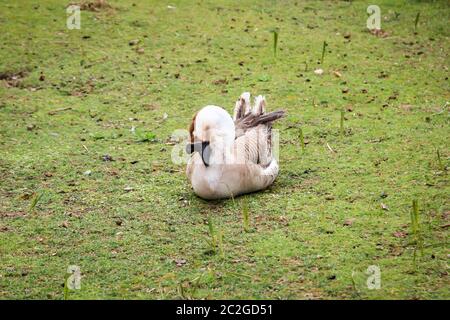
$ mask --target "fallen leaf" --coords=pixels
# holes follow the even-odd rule
[[[404,238],[409,234],[406,232],[401,231],[397,231],[393,233],[393,236],[397,238]]]

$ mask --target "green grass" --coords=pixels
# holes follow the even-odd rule
[[[65,4],[58,0],[39,1],[3,1],[0,5],[0,72],[4,80],[0,80],[0,298],[31,299],[175,299],[179,298],[388,299],[449,299],[448,260],[449,187],[448,183],[449,143],[449,9],[446,1],[378,1],[382,14],[381,27],[389,36],[379,38],[366,31],[366,1],[172,1],[170,10],[167,2],[131,1],[108,1],[113,8],[81,12],[81,30],[67,30]],[[289,114],[273,127],[280,130],[280,174],[273,186],[264,191],[245,196],[252,232],[246,232],[240,199],[207,202],[195,197],[187,181],[183,165],[172,164],[170,136],[175,129],[187,128],[194,112],[206,104],[217,104],[230,111],[243,91],[266,95],[269,110],[282,108]],[[415,269],[413,262],[416,244],[411,243],[411,202],[417,199],[423,252],[417,252]],[[81,266],[81,290],[64,290],[67,266]],[[381,269],[381,290],[368,290],[366,269],[373,264]],[[207,222],[212,220],[215,251],[211,252],[211,237]],[[420,11],[420,30],[415,35],[413,25]],[[339,128],[341,110],[345,110],[345,128]],[[271,30],[280,30],[276,43]],[[319,67],[325,71],[321,76],[313,72]],[[304,140],[299,141],[299,126]],[[326,52],[320,54],[326,40]]]

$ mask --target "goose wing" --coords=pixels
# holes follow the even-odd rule
[[[236,103],[233,116],[233,119],[235,123],[235,128],[236,138],[237,138],[245,134],[247,131],[260,125],[265,125],[270,127],[272,122],[284,116],[285,112],[281,110],[276,111],[268,113],[265,113],[266,102],[264,96],[258,96],[255,100],[255,104],[253,108],[251,108],[250,103],[250,95],[247,91],[240,96],[240,97]]]
[[[255,100],[255,104],[252,109],[250,105],[250,94],[246,92],[242,94],[236,104],[234,111],[233,119],[235,123],[235,134],[236,132],[235,148],[237,155],[240,159],[264,166],[268,165],[272,159],[271,148],[271,126],[274,121],[284,116],[284,111],[280,110],[275,112],[265,113],[266,102],[264,96],[258,96]]]

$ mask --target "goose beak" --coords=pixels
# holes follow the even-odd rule
[[[187,144],[186,149],[187,154],[191,154],[195,152],[198,152],[202,157],[203,162],[206,167],[209,166],[210,154],[210,148],[209,146],[210,142],[208,141],[203,141],[199,142],[196,142]]]

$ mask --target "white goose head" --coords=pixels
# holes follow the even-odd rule
[[[195,115],[191,123],[190,132],[191,142],[187,147],[187,153],[199,152],[205,165],[208,166],[212,157],[217,156],[225,151],[226,148],[234,143],[235,137],[235,127],[234,122],[228,112],[219,107],[210,105],[203,108]]]

